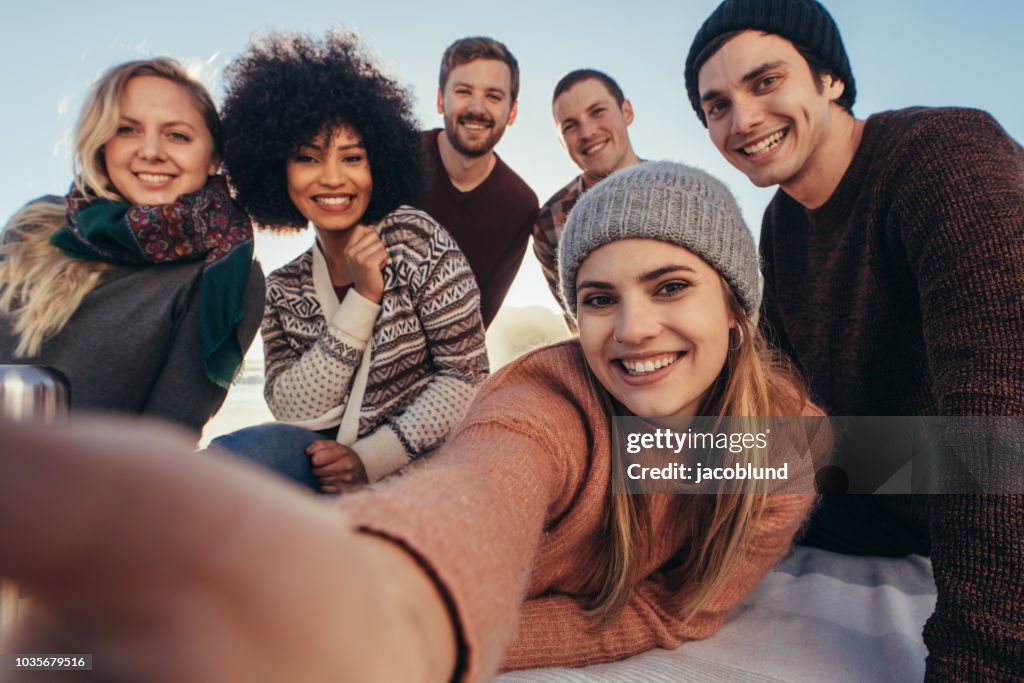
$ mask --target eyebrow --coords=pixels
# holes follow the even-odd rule
[[[780,67],[787,63],[783,60],[777,60],[777,61],[765,63],[753,69],[743,76],[741,80],[742,82],[746,83],[756,79],[766,72]]]
[[[748,83],[758,78],[768,71],[778,68],[787,64],[784,60],[776,60],[778,61],[764,63],[748,72],[741,78],[741,83]],[[722,92],[718,90],[709,90],[701,96],[701,103],[706,102],[717,98],[721,96]]]
[[[585,108],[584,114],[591,114],[595,108],[602,107],[609,108],[613,100],[610,96],[606,98],[602,98],[594,102]],[[578,117],[568,116],[561,120],[558,125],[563,126],[567,123],[572,122],[576,123]]]
[[[590,280],[585,280],[577,283],[577,292],[584,289],[590,288],[607,290],[614,289],[613,285],[604,281]]]
[[[558,121],[556,116],[556,121],[559,129],[563,129],[567,124],[572,123],[578,123],[578,118],[570,116],[565,118],[560,121]]]
[[[507,96],[506,90],[502,87],[499,86],[485,85],[478,86],[473,83],[462,81],[456,81],[452,83],[451,88],[454,89],[458,87],[465,87],[471,89],[476,89],[478,88],[483,90],[487,93],[493,93],[500,94],[503,96]]]
[[[642,274],[637,280],[644,283],[656,280],[668,274],[683,271],[696,274],[696,270],[687,265],[681,264],[670,264]],[[605,281],[593,280],[587,280],[577,283],[577,291],[588,288],[604,290],[609,290],[614,289],[614,285]]]
[[[647,272],[640,276],[639,282],[650,282],[670,273],[681,271],[691,272],[689,273],[697,273],[692,267],[682,264],[672,264]]]
[[[343,145],[336,148],[339,150],[348,150],[358,148],[365,149],[364,143],[361,140],[353,144]],[[310,149],[321,152],[324,151],[325,147],[314,143],[309,143],[300,145],[300,149]]]
[[[183,120],[179,121],[176,120],[163,123],[159,126],[162,128],[185,126],[192,130],[197,130],[195,126],[188,122]],[[140,121],[129,116],[121,115],[119,120],[134,124],[140,124]]]

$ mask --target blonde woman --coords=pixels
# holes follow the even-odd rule
[[[125,571],[116,587],[101,579],[69,596],[65,609],[102,614],[106,637],[138,638],[143,624],[152,630],[133,644],[173,656],[171,674],[138,663],[137,678],[216,679],[221,669],[248,680],[483,681],[502,668],[576,666],[619,659],[657,647],[671,648],[711,634],[786,551],[814,501],[811,494],[631,495],[615,492],[625,464],[613,440],[613,414],[688,421],[698,416],[818,415],[791,372],[772,361],[752,319],[760,298],[754,245],[733,198],[721,183],[694,168],[653,162],[619,172],[590,189],[569,217],[559,250],[562,292],[579,325],[580,338],[534,351],[507,365],[486,382],[469,413],[439,453],[398,477],[324,507],[291,493],[267,479],[231,466],[176,468],[178,447],[162,441],[154,457],[142,463],[115,455],[131,450],[85,434],[75,453],[92,481],[97,463],[133,482],[133,496],[160,490],[162,505],[143,505],[145,524],[203,529],[202,535],[179,542],[190,556],[189,571],[174,575],[178,550],[161,546],[152,570]],[[50,465],[72,463],[58,439],[15,434],[15,451],[44,451]],[[119,605],[146,604],[146,617],[102,612],[99,596],[116,591]],[[2,467],[30,480],[46,477],[38,457],[24,457]],[[17,576],[33,576],[47,561],[39,557],[0,562]],[[117,549],[89,566],[120,561]],[[8,507],[24,513],[32,504],[24,497]],[[78,633],[79,650],[96,644]],[[806,455],[828,445],[812,440]],[[194,501],[184,518],[179,501]]]
[[[108,70],[90,90],[74,132],[74,183],[65,198],[47,197],[27,204],[5,226],[0,247],[0,363],[48,364],[64,373],[70,381],[72,408],[156,415],[199,431],[221,404],[260,322],[263,297],[263,274],[253,259],[251,227],[247,215],[230,199],[224,179],[216,175],[223,152],[218,114],[207,90],[172,59],[160,58],[123,63]]]

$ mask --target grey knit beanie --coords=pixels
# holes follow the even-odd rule
[[[672,162],[647,162],[617,172],[590,189],[572,209],[559,243],[558,262],[562,295],[566,309],[576,316],[576,277],[581,264],[592,251],[603,245],[620,239],[649,238],[681,246],[698,255],[720,273],[730,285],[748,314],[753,317],[760,303],[757,254],[753,238],[744,221],[736,201],[724,184],[701,170]]]

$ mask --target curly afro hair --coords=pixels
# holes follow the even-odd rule
[[[307,228],[307,220],[292,203],[287,191],[286,162],[304,144],[347,125],[361,136],[369,161],[373,182],[372,195],[363,220],[374,223],[402,204],[414,203],[422,183],[421,143],[407,91],[385,75],[361,49],[357,38],[350,33],[330,32],[322,42],[305,35],[273,34],[255,42],[226,68],[227,92],[222,115],[225,143],[224,164],[239,201],[262,228],[283,231]]]

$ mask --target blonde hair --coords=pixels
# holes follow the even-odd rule
[[[767,502],[765,489],[749,489],[744,493],[688,496],[686,503],[697,507],[696,513],[686,517],[692,541],[669,560],[667,576],[683,598],[683,620],[689,619],[706,607],[714,594],[727,582],[746,554],[755,526]],[[800,414],[806,399],[804,387],[793,367],[780,356],[772,354],[759,331],[724,279],[727,303],[735,319],[725,366],[697,413],[704,416],[720,416],[725,420],[745,422],[737,429],[757,431],[757,417]],[[608,491],[604,535],[605,548],[589,578],[595,592],[587,611],[605,625],[620,614],[641,577],[638,570],[651,546],[651,524],[648,496],[613,492],[626,490],[625,473],[628,465],[622,433],[614,427],[612,399],[595,377],[590,376],[602,398],[611,429],[612,477]],[[764,458],[756,449],[746,454],[754,467],[763,466]]]
[[[116,266],[100,262],[68,258],[50,242],[51,237],[66,225],[64,204],[45,200],[31,203],[15,214],[4,228],[0,248],[0,313],[12,316],[14,334],[18,337],[15,357],[37,356],[44,341],[60,332],[85,298]],[[126,201],[109,180],[103,157],[103,146],[116,132],[120,117],[120,101],[128,82],[139,75],[161,77],[182,86],[188,91],[212,136],[216,158],[222,158],[223,139],[217,111],[205,86],[191,77],[177,61],[165,57],[128,62],[112,67],[101,76],[90,90],[74,130],[73,169],[77,189],[111,201]]]
[[[95,288],[115,266],[103,262],[68,259],[49,239],[66,224],[63,204],[39,201],[30,204],[16,213],[4,229],[3,242],[0,246],[0,313],[12,316],[13,332],[18,340],[14,353],[16,357],[37,356],[44,340],[60,331],[80,305],[84,296]]]

